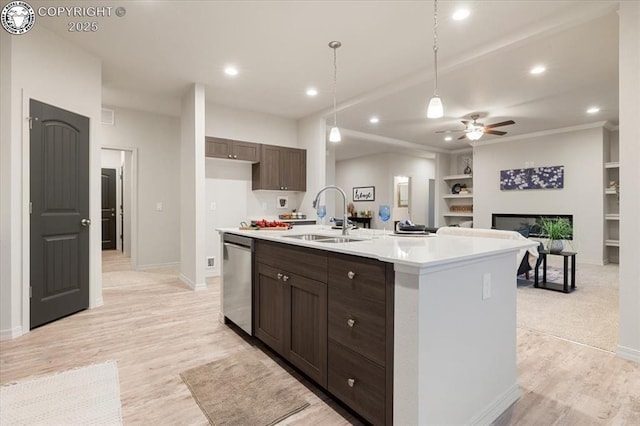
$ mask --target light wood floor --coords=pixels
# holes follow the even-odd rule
[[[182,425],[187,424],[208,424],[179,375],[182,371],[236,352],[257,350],[252,344],[218,321],[219,297],[217,280],[210,280],[209,289],[193,292],[177,280],[177,271],[169,269],[146,272],[129,270],[128,261],[115,252],[106,252],[103,257],[104,306],[68,317],[37,329],[17,339],[0,343],[0,384],[107,360],[116,360],[118,364],[124,420],[126,424]],[[497,425],[586,425],[591,424],[614,425],[640,425],[640,365],[618,358],[612,353],[524,329],[518,329],[518,357],[519,381],[524,395],[497,421]],[[281,362],[269,361],[272,369],[285,369],[305,383],[304,396],[312,405],[282,423],[327,425],[356,424],[357,420]]]

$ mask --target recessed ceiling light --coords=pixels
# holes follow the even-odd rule
[[[306,90],[306,95],[310,97],[314,97],[318,95],[318,90],[312,87],[311,87]]]
[[[451,136],[447,136],[443,139],[446,141],[447,141],[447,142],[452,140],[452,137]]]
[[[235,66],[226,66],[224,70],[225,74],[229,76],[234,76],[238,75],[239,71],[238,70]]]
[[[595,114],[599,112],[601,108],[593,106],[595,107],[591,107],[585,111],[589,114]]]
[[[467,9],[457,9],[452,16],[452,19],[457,20],[463,20],[469,17],[470,15],[470,11]]]
[[[379,123],[379,118],[375,116],[374,116],[369,119],[370,124],[371,123],[374,124]]]
[[[531,68],[530,73],[535,75],[538,74],[544,73],[546,71],[546,67],[542,65],[538,65]]]

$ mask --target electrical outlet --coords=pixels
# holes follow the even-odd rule
[[[210,209],[211,211],[215,211],[217,207],[216,202],[211,202],[210,205]]]
[[[161,202],[157,202],[156,205],[156,211],[163,211],[163,203]]]
[[[482,298],[482,300],[490,299],[491,295],[491,274],[486,272],[483,276]]]
[[[262,203],[261,208],[263,211],[267,209],[267,205],[266,203]]]
[[[212,268],[215,267],[215,257],[207,257],[207,266],[208,268]]]

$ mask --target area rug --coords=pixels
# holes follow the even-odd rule
[[[280,372],[265,366],[258,357],[250,352],[238,353],[183,372],[181,377],[190,390],[194,398],[212,425],[272,425],[304,409],[309,405],[289,384],[278,377]]]
[[[0,424],[4,426],[13,425],[122,425],[122,417],[119,381],[116,361],[109,361],[104,363],[91,365],[15,383],[6,384],[0,387]]]
[[[533,272],[530,280],[518,279],[517,306],[517,327],[536,331],[613,352],[616,350],[618,334],[618,286],[619,278],[617,265],[608,265],[604,266],[581,264],[577,266],[576,289],[569,294],[533,287]],[[562,282],[562,266],[548,266],[547,280],[551,282]]]

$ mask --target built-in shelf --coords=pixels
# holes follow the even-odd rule
[[[448,199],[471,199],[473,198],[473,194],[469,193],[470,194],[458,194],[444,195],[443,198]]]
[[[618,168],[620,167],[619,162],[608,162],[604,164],[605,168],[610,169]]]
[[[610,220],[615,221],[620,219],[619,216],[619,214],[606,214],[605,217],[606,220]]]
[[[468,179],[472,179],[472,175],[470,174],[462,174],[460,175],[452,175],[443,177],[443,180],[455,180]]]
[[[448,217],[473,217],[473,212],[447,212],[449,213],[444,213],[443,216]]]
[[[619,240],[605,240],[605,245],[611,247],[619,247]]]
[[[617,194],[617,191],[614,189],[607,189],[609,188],[605,189],[605,194],[609,195],[613,195]]]

